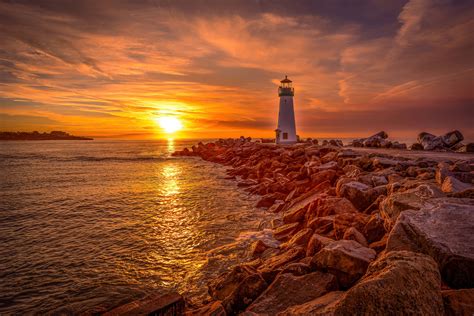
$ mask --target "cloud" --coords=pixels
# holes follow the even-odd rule
[[[100,135],[140,135],[144,128],[153,128],[153,119],[158,115],[176,115],[184,121],[190,134],[206,135],[216,130],[225,135],[252,133],[272,135],[278,109],[277,83],[286,73],[294,80],[296,91],[295,102],[300,132],[316,136],[320,133],[344,134],[379,127],[382,119],[400,124],[399,130],[411,129],[414,134],[422,127],[442,128],[444,123],[459,120],[461,128],[470,134],[473,126],[462,119],[462,112],[445,110],[454,104],[466,113],[472,103],[473,42],[470,33],[474,26],[472,18],[474,10],[468,1],[411,0],[406,2],[373,0],[337,1],[300,1],[290,4],[286,1],[223,1],[211,0],[183,1],[38,1],[0,2],[0,99],[0,113],[15,115],[19,126],[29,126],[22,117],[30,115],[50,118],[57,125]],[[406,124],[405,112],[420,108],[431,114],[419,119],[420,126]]]

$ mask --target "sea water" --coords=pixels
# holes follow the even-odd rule
[[[237,263],[247,259],[248,244],[257,238],[269,239],[270,232],[259,228],[262,222],[267,222],[272,216],[255,207],[256,199],[237,186],[234,180],[226,179],[226,167],[201,160],[196,157],[171,157],[171,153],[198,141],[100,141],[28,141],[0,142],[0,314],[47,313],[66,313],[75,314],[105,310],[152,293],[177,290],[194,303],[206,298],[207,282]]]

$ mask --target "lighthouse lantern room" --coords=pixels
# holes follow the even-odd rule
[[[297,141],[295,122],[294,107],[293,103],[294,89],[292,86],[292,81],[285,76],[285,79],[281,80],[281,83],[278,89],[278,92],[280,100],[279,104],[278,125],[276,131],[276,144],[289,144],[296,143]]]

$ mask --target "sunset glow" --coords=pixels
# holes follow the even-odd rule
[[[182,122],[181,124],[180,120],[175,117],[160,117],[156,120],[160,126],[166,133],[171,134],[176,132],[182,129],[183,127]]]
[[[179,136],[190,138],[236,137],[247,135],[257,137],[273,137],[278,111],[277,83],[287,74],[295,82],[295,118],[301,137],[349,137],[364,136],[383,129],[393,137],[413,137],[423,129],[438,135],[454,128],[462,130],[467,138],[474,138],[472,119],[474,112],[472,88],[474,69],[472,50],[473,8],[469,1],[396,0],[378,1],[299,1],[297,5],[283,1],[157,1],[150,2],[118,1],[78,1],[68,2],[40,1],[9,1],[0,3],[0,34],[2,49],[0,53],[0,131],[40,131],[63,130],[77,135],[120,138],[164,138],[178,126],[160,129],[150,117],[165,116],[178,117],[187,124]]]

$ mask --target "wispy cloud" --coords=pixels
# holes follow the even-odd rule
[[[15,117],[7,128],[27,128],[30,116],[49,118],[52,123],[40,125],[97,135],[148,135],[155,127],[154,118],[158,115],[174,115],[182,117],[189,136],[237,136],[248,133],[270,137],[277,114],[276,84],[286,73],[295,81],[297,121],[301,136],[327,134],[340,135],[360,131],[360,120],[365,117],[365,129],[376,129],[384,111],[390,114],[390,128],[396,133],[409,131],[415,134],[421,127],[447,129],[447,124],[436,115],[458,122],[465,133],[474,137],[472,123],[465,123],[463,111],[444,111],[449,105],[466,110],[473,106],[472,81],[474,68],[472,31],[474,10],[468,1],[411,0],[406,2],[369,0],[365,1],[299,1],[293,4],[282,1],[153,1],[39,1],[0,2],[0,112]],[[406,124],[407,106],[412,110],[420,108],[432,114],[418,117],[418,126]]]

